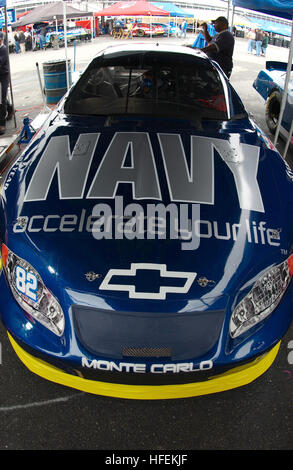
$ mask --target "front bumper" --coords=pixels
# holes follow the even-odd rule
[[[33,356],[22,348],[8,332],[8,336],[14,350],[19,358],[30,371],[48,380],[76,389],[89,393],[119,398],[152,400],[159,399],[167,399],[184,398],[216,393],[245,385],[253,381],[261,375],[271,366],[275,359],[279,349],[281,341],[270,350],[248,363],[216,376],[206,381],[191,383],[171,385],[130,385],[90,380],[85,378],[68,374],[52,365],[49,364],[44,361]]]

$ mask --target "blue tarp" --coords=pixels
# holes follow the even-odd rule
[[[207,44],[204,37],[202,33],[199,33],[197,37],[195,39],[194,43],[192,45],[193,48],[197,48],[201,49],[207,45]]]
[[[193,48],[197,48],[202,49],[202,48],[207,46],[207,43],[202,33],[199,33],[194,42],[192,45]],[[208,24],[208,32],[211,37],[213,37],[216,33],[214,26],[215,25],[212,25]]]
[[[169,12],[171,17],[183,17],[188,18],[186,17],[193,18],[194,16],[195,15],[186,12],[186,11],[182,9],[171,3],[166,3],[154,2],[150,2],[157,7]]]
[[[0,8],[3,7],[7,6],[6,5],[6,0],[0,0]]]
[[[234,6],[256,11],[270,15],[276,16],[289,19],[293,19],[293,0],[232,0]]]
[[[276,23],[272,21],[264,20],[257,18],[253,17],[249,17],[249,20],[253,23],[258,25],[260,29],[265,31],[274,33],[285,36],[291,36],[291,27],[284,24]]]

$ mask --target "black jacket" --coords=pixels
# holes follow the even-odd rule
[[[2,45],[0,48],[0,77],[6,76],[9,74],[8,55],[7,49],[5,45]]]

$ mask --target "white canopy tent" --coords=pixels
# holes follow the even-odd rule
[[[265,14],[283,18],[293,20],[293,0],[232,0],[233,5],[238,7],[260,12]],[[276,145],[280,131],[281,124],[285,108],[289,83],[292,65],[293,49],[293,22],[292,20],[291,38],[289,50],[288,62],[283,94],[278,122],[274,140],[274,144]],[[291,139],[293,131],[293,120],[292,122],[283,158],[285,158]]]

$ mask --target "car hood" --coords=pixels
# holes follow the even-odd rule
[[[71,303],[126,310],[145,311],[171,311],[224,308],[230,296],[253,280],[263,270],[284,258],[292,231],[292,221],[289,225],[287,204],[281,204],[282,192],[288,183],[284,164],[273,150],[268,149],[258,132],[248,120],[227,124],[207,123],[204,130],[193,123],[167,121],[80,119],[65,120],[60,118],[39,134],[10,170],[6,178],[2,199],[2,208],[7,225],[2,228],[2,238],[11,250],[32,264],[53,291],[60,290],[59,296],[69,297]],[[275,182],[274,173],[276,166],[284,168],[279,186]]]

